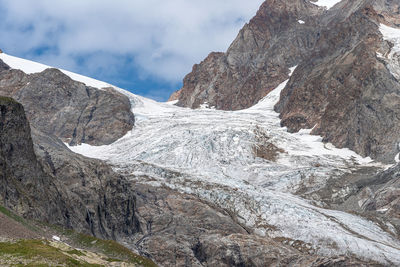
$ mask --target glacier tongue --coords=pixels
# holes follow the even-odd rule
[[[280,91],[287,85],[285,81],[256,105],[248,109],[239,111],[223,111],[208,109],[193,110],[174,106],[169,103],[158,103],[116,88],[130,98],[137,123],[133,130],[112,145],[95,147],[84,144],[70,149],[86,156],[105,160],[114,166],[115,170],[138,181],[159,185],[165,185],[182,192],[194,194],[219,206],[230,211],[240,221],[253,229],[257,234],[303,241],[304,249],[312,250],[324,255],[340,255],[350,253],[367,259],[400,264],[400,242],[375,224],[357,216],[338,211],[324,209],[294,194],[305,184],[310,193],[324,186],[331,176],[344,174],[359,165],[375,164],[368,158],[364,158],[347,149],[337,149],[333,145],[321,143],[321,137],[309,135],[310,129],[291,134],[281,127],[278,114],[273,110],[274,104],[279,100]]]

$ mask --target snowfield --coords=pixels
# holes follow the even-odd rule
[[[325,186],[330,177],[339,177],[362,165],[381,166],[368,158],[364,158],[347,149],[339,149],[330,144],[322,144],[321,137],[309,135],[311,129],[303,130],[295,134],[288,133],[286,128],[281,128],[279,116],[273,108],[287,82],[285,81],[252,108],[239,111],[222,111],[205,108],[194,110],[174,106],[173,103],[159,103],[114,87],[129,98],[136,121],[135,127],[125,136],[111,145],[94,147],[86,144],[69,148],[75,152],[90,157],[104,160],[111,164],[115,170],[130,179],[156,186],[164,185],[181,192],[193,194],[231,212],[242,223],[253,229],[255,233],[261,236],[278,237],[286,239],[289,245],[299,239],[304,250],[330,256],[355,254],[361,258],[374,260],[387,264],[400,265],[400,241],[376,224],[363,218],[340,211],[325,209],[318,203],[301,198],[296,192],[306,189],[309,194]],[[35,72],[39,70],[39,66],[32,67],[29,61],[18,60],[1,53],[0,58],[12,67]]]

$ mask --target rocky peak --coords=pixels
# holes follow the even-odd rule
[[[317,6],[312,1],[296,0],[267,0],[262,5],[254,18],[245,25],[226,53],[213,53],[197,66],[185,77],[183,87],[180,92],[178,105],[196,108],[203,103],[225,110],[234,110],[247,108],[255,104],[267,94],[288,78],[289,67],[298,66],[283,92],[275,110],[281,113],[282,125],[294,132],[304,128],[314,128],[312,133],[322,135],[326,142],[331,142],[339,147],[348,147],[365,156],[371,156],[380,160],[391,162],[398,151],[397,144],[400,140],[398,132],[400,111],[395,103],[399,96],[400,83],[393,75],[400,67],[392,51],[393,43],[383,39],[380,30],[380,23],[394,28],[399,25],[399,2],[390,0],[369,1],[357,0],[342,0],[330,9]],[[377,52],[388,57],[379,59]]]
[[[244,26],[226,53],[212,53],[202,62],[194,67],[191,73],[185,77],[183,87],[180,94],[178,105],[196,108],[206,102],[211,106],[215,106],[217,109],[234,110],[250,107],[282,82],[288,78],[289,68],[295,66],[301,60],[309,54],[317,39],[318,35],[313,17],[322,14],[322,9],[306,1],[295,0],[287,1],[267,1],[262,5],[254,18]]]

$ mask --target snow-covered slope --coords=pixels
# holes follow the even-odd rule
[[[303,251],[315,251],[322,255],[346,255],[353,254],[365,259],[373,259],[383,263],[400,265],[400,242],[391,234],[376,224],[363,218],[343,212],[321,208],[320,204],[302,198],[296,194],[300,190],[306,190],[311,193],[323,187],[330,177],[337,177],[354,169],[361,165],[378,165],[368,158],[364,158],[347,149],[338,149],[331,145],[322,143],[320,137],[309,135],[310,129],[291,134],[281,127],[278,114],[272,109],[287,81],[285,81],[257,104],[249,109],[231,112],[208,109],[193,110],[174,106],[170,103],[159,103],[114,87],[129,97],[136,120],[136,125],[132,131],[112,145],[94,147],[84,144],[70,149],[86,156],[105,160],[111,164],[115,170],[131,179],[158,186],[164,185],[182,192],[193,194],[231,212],[240,222],[246,225],[259,235],[285,239],[288,243],[298,240]],[[0,55],[10,66],[30,72],[35,72],[47,67],[5,55]]]
[[[41,72],[50,67],[46,65],[12,56],[4,53],[0,53],[0,59],[12,68],[21,70],[27,74],[29,74]],[[68,71],[60,69],[63,73],[70,77],[71,79],[82,82],[88,86],[99,88],[104,88],[112,86],[107,83],[81,75]]]

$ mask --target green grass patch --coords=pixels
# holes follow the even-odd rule
[[[82,252],[76,249],[75,249],[65,252],[71,255],[83,256],[86,255]]]
[[[25,264],[22,266],[47,266],[57,264],[71,266],[96,267],[101,266],[101,265],[90,264],[86,262],[82,262],[75,259],[65,254],[59,249],[51,246],[45,242],[40,240],[21,240],[15,243],[9,242],[0,243],[0,256],[11,256],[16,258],[20,260],[31,260],[32,263]],[[40,263],[44,261],[46,264]]]
[[[108,258],[107,260],[106,258],[106,261],[111,262],[122,262],[122,260],[112,258]]]
[[[17,101],[12,98],[4,96],[0,96],[0,104],[3,103],[18,103]]]
[[[50,225],[45,223],[41,223],[44,227],[48,227],[58,232],[59,235],[67,237],[71,246],[81,249],[103,254],[109,259],[105,260],[110,262],[114,261],[127,262],[136,264],[140,266],[151,267],[157,266],[153,261],[145,257],[138,255],[122,245],[114,241],[110,240],[105,240],[94,237],[86,234],[78,233],[76,231],[59,226],[55,225]]]
[[[127,248],[116,242],[111,240],[104,240],[100,239],[84,234],[76,234],[74,237],[75,241],[77,242],[85,248],[97,250],[110,258],[109,259],[124,261],[137,264],[148,267],[153,267],[158,266],[149,259],[136,254]]]

